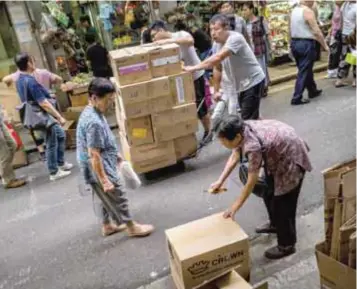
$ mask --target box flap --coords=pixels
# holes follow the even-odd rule
[[[198,255],[244,240],[248,238],[247,234],[242,229],[236,222],[230,219],[223,219],[223,213],[219,213],[214,215],[188,223],[171,229],[166,230],[166,235],[169,241],[175,249],[180,260],[185,260]]]
[[[237,272],[233,271],[231,271],[231,272],[220,278],[215,281],[215,282],[217,289],[235,289],[239,288],[240,289],[253,289],[251,285],[244,280]]]

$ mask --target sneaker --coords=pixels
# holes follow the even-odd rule
[[[309,93],[309,98],[312,99],[322,95],[323,90],[319,89],[320,90],[317,90],[314,92],[310,94]]]
[[[272,260],[277,260],[286,257],[295,253],[296,251],[295,246],[275,246],[275,247],[268,249],[265,253],[265,257]]]
[[[50,181],[55,181],[66,177],[70,175],[72,173],[69,171],[64,171],[60,169],[58,169],[57,173],[52,175],[50,175]]]
[[[145,237],[151,234],[154,230],[154,226],[150,225],[134,223],[133,224],[132,226],[128,226],[127,230],[129,237]]]
[[[304,105],[309,103],[311,102],[307,99],[303,99],[299,100],[293,100],[291,101],[291,105],[297,106],[298,105]]]
[[[27,183],[26,180],[22,179],[14,179],[12,180],[8,183],[4,185],[5,189],[11,189],[18,188],[23,186]]]
[[[59,169],[61,169],[63,171],[68,171],[72,169],[73,168],[73,164],[65,162],[64,165],[60,166],[59,165]]]

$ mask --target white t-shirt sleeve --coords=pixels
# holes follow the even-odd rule
[[[228,49],[229,50],[234,54],[237,54],[240,49],[241,49],[243,42],[242,40],[243,36],[242,36],[237,33],[238,34],[231,34],[228,38],[224,46],[224,48]]]

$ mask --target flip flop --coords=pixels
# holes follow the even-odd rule
[[[116,233],[124,231],[127,227],[125,224],[122,224],[118,226],[113,225],[112,224],[111,229],[107,230],[102,229],[102,236],[105,237],[112,235]]]
[[[335,84],[335,87],[338,88],[345,87],[349,85],[345,83],[338,83],[340,84]]]
[[[131,237],[145,237],[149,235],[154,231],[154,227],[151,225],[143,225],[140,224],[136,225],[138,229],[136,232],[131,232],[127,229],[128,236]]]

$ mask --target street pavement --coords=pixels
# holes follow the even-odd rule
[[[70,177],[53,183],[49,182],[44,164],[37,162],[16,172],[20,175],[27,175],[30,181],[29,185],[22,189],[8,191],[0,190],[0,289],[14,288],[41,289],[73,288],[134,289],[169,275],[168,261],[165,246],[164,230],[223,210],[232,202],[239,192],[241,186],[235,172],[228,182],[228,193],[216,196],[211,196],[204,192],[220,173],[229,154],[227,150],[223,148],[216,141],[201,152],[196,159],[186,161],[186,171],[169,174],[147,184],[138,191],[128,193],[132,213],[136,220],[153,224],[157,227],[154,235],[144,239],[130,239],[123,233],[103,239],[100,233],[100,223],[94,212],[91,194],[83,196],[80,192],[77,167]],[[356,91],[351,88],[334,89],[331,81],[322,80],[318,83],[325,91],[324,95],[305,106],[295,107],[290,106],[291,87],[275,93],[262,101],[262,117],[282,120],[295,127],[298,132],[308,143],[311,149],[310,155],[315,170],[306,177],[300,199],[298,213],[301,218],[308,216],[321,209],[323,194],[321,171],[334,164],[354,157],[356,145]],[[252,195],[243,209],[237,214],[236,219],[252,239],[255,239],[254,228],[267,220],[262,201]],[[257,269],[251,274],[257,282],[277,272],[269,272],[269,265],[262,260],[263,248],[259,249],[259,241],[253,240],[252,245],[255,249],[252,263],[267,266],[263,273]],[[67,152],[67,159],[75,163],[75,152]],[[305,243],[309,240],[305,235],[300,235],[300,242]],[[282,263],[280,271],[287,270],[288,263]],[[299,267],[299,260],[295,260],[294,264]]]

